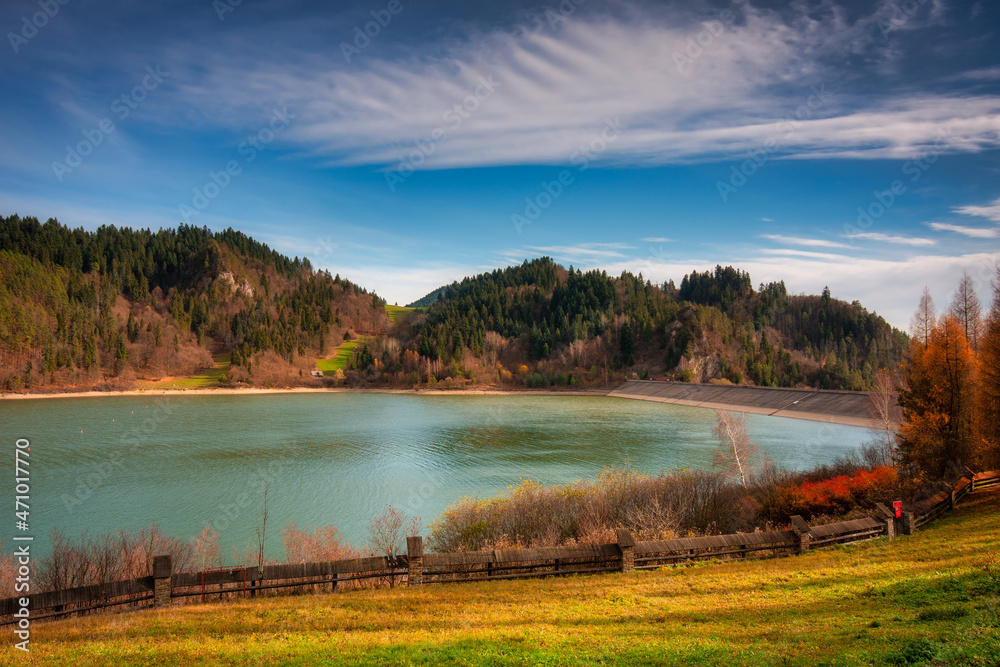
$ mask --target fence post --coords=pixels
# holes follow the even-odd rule
[[[797,554],[803,554],[809,552],[810,548],[810,529],[808,525],[800,515],[794,515],[790,517],[792,525],[792,529],[795,533],[798,539],[798,547]]]
[[[621,572],[629,572],[634,570],[634,553],[635,541],[630,532],[620,527],[617,531],[617,537],[618,545],[621,551]]]
[[[913,511],[902,511],[902,535],[913,535],[916,529],[915,518]]]
[[[883,504],[881,503],[876,503],[876,507],[880,514],[886,525],[885,534],[891,541],[895,536],[895,513]]]
[[[408,586],[422,585],[423,571],[423,564],[422,566],[423,555],[422,536],[414,536],[412,537],[407,537],[407,552],[408,556],[407,560],[408,572],[407,578]]]
[[[263,574],[263,567],[259,566],[248,567],[245,575],[250,579],[250,593],[251,597],[256,597],[263,594],[263,592],[259,590],[262,584]]]
[[[152,575],[154,580],[154,606],[158,607],[170,605],[171,599],[172,556],[168,555],[158,556],[154,558]]]

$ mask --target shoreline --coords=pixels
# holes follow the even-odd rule
[[[333,388],[311,387],[294,387],[290,388],[213,388],[191,389],[144,389],[109,391],[75,391],[44,393],[0,393],[0,401],[13,400],[147,396],[261,395],[284,394],[351,393],[429,395],[452,395],[456,396],[479,395],[485,396],[500,395],[563,396],[606,396],[615,389],[561,391],[545,390],[463,389],[418,389],[386,388],[357,388],[339,387]]]
[[[490,388],[474,389],[432,389],[320,387],[262,388],[141,389],[114,391],[88,391],[22,394],[18,393],[0,393],[0,402],[39,399],[122,397],[149,397],[218,396],[242,395],[257,396],[285,394],[345,394],[349,393],[430,396],[589,396],[628,399],[706,409],[724,410],[865,428],[873,428],[873,420],[857,416],[817,411],[793,410],[756,405],[732,402],[688,398],[635,395],[625,391],[630,382],[610,389],[586,389],[569,391],[524,389],[520,390]],[[747,389],[763,390],[767,392],[796,391],[787,389],[747,387]],[[674,386],[696,388],[700,385],[685,384]],[[848,395],[854,392],[822,392]]]

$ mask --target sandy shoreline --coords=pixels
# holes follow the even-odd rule
[[[413,395],[477,395],[488,396],[492,395],[605,396],[614,389],[602,390],[556,391],[548,390],[458,389],[454,390],[442,389],[422,389],[418,390],[395,388],[348,388],[344,387],[330,388],[295,387],[297,388],[224,388],[202,389],[162,389],[111,391],[95,391],[21,394],[17,393],[0,393],[0,400],[113,397],[146,396],[188,396],[211,395],[259,395],[282,394],[341,393],[404,394]]]

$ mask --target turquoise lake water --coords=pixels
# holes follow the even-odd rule
[[[279,529],[292,520],[301,528],[334,524],[352,544],[365,545],[368,521],[389,504],[423,520],[424,530],[450,504],[466,496],[492,496],[525,478],[548,484],[595,478],[606,466],[627,466],[646,471],[709,467],[716,443],[711,434],[715,416],[710,410],[595,396],[435,396],[351,393],[70,398],[0,401],[0,423],[11,462],[17,437],[31,441],[31,534],[36,537],[36,554],[45,551],[53,528],[75,537],[84,531],[93,536],[123,528],[136,529],[156,523],[169,535],[190,540],[207,524],[219,530],[223,554],[231,561],[232,548],[251,541],[261,511],[263,482],[268,481],[268,555],[284,559]],[[869,437],[866,429],[750,414],[748,421],[752,438],[783,467],[804,469],[852,450]],[[1,533],[9,550],[15,530],[12,516],[10,527]]]

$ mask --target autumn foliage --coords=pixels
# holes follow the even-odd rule
[[[904,365],[905,385],[899,393],[905,419],[900,433],[903,463],[910,477],[941,478],[952,468],[966,466],[980,470],[991,469],[1000,463],[1000,442],[997,437],[998,394],[997,352],[1000,348],[1000,272],[998,272],[994,303],[985,325],[979,322],[979,307],[970,286],[971,280],[965,275],[950,311],[939,318],[925,316],[908,351]],[[926,293],[919,312],[933,312]]]
[[[893,466],[880,466],[873,469],[862,469],[851,473],[817,481],[810,481],[780,485],[770,498],[771,506],[768,513],[772,518],[785,519],[792,515],[800,515],[809,518],[819,515],[840,515],[857,508],[870,509],[877,502],[887,500],[897,486],[897,472]]]

